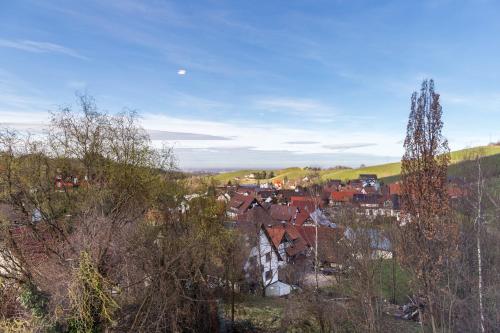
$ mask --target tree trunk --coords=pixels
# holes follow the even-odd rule
[[[234,290],[235,286],[234,279],[231,284],[231,327],[232,331],[234,327],[234,323],[235,305],[235,292]]]
[[[481,233],[482,213],[482,198],[483,192],[482,181],[481,166],[480,158],[478,157],[477,161],[478,167],[478,179],[477,183],[478,191],[477,195],[478,195],[477,209],[478,209],[476,222],[477,224],[477,248],[478,270],[478,289],[479,299],[480,321],[480,328],[482,333],[486,332],[485,331],[485,326],[484,324],[485,320],[484,316],[483,299],[482,265],[481,248],[481,241],[480,237]]]
[[[394,305],[396,302],[396,256],[395,251],[393,251],[392,266],[392,301]]]
[[[430,293],[429,292],[427,297],[428,299],[428,304],[430,316],[432,331],[434,333],[438,333],[437,328],[435,320],[434,306],[431,297]]]

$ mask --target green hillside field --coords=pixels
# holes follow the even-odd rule
[[[359,178],[359,174],[376,174],[387,183],[393,182],[398,180],[401,169],[400,162],[390,163],[354,169],[337,169],[323,170],[316,172],[322,182],[329,179],[339,179],[343,181]],[[480,147],[468,148],[452,152],[451,153],[450,175],[459,175],[463,166],[458,166],[463,162],[474,158],[478,156],[493,156],[487,159],[487,163],[491,163],[494,170],[500,161],[500,145],[489,145]],[[286,178],[290,181],[300,180],[307,176],[311,177],[315,173],[307,168],[292,167],[292,168],[273,170],[276,176],[270,179],[259,180],[262,183],[278,179],[282,180]],[[260,170],[238,170],[238,171],[223,173],[213,176],[213,180],[225,185],[229,181],[235,181],[236,176],[240,178],[239,183],[246,184],[256,183],[256,180],[244,179],[244,176]]]

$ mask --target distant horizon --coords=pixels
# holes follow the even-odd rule
[[[179,170],[189,172],[205,171],[210,172],[223,172],[258,169],[273,170],[291,168],[319,167],[323,169],[332,168],[343,166],[355,169],[363,166],[371,166],[389,163],[400,162],[402,155],[386,156],[363,154],[358,154],[350,152],[342,152],[326,154],[312,153],[300,153],[276,150],[262,151],[256,150],[251,147],[221,148],[216,147],[198,148],[183,148],[181,145],[194,141],[218,142],[228,140],[227,138],[186,132],[175,132],[156,130],[145,128],[146,133],[150,136],[153,147],[161,147],[165,145],[173,149],[174,156]],[[12,119],[6,122],[0,121],[0,127],[6,127],[25,133],[40,135],[47,129],[48,121],[42,121],[43,115],[39,113],[38,123],[34,117],[28,122],[17,122]],[[452,151],[488,145],[497,140],[487,142],[472,146],[456,147],[450,147]],[[250,153],[255,159],[253,160],[245,159]],[[401,139],[399,143],[402,152],[403,143]]]

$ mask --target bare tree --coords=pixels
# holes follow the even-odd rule
[[[101,331],[114,328],[121,331],[131,328],[136,331],[178,331],[180,327],[197,331],[213,331],[217,329],[217,305],[218,289],[209,283],[211,275],[223,278],[221,258],[228,235],[223,226],[224,209],[212,197],[202,196],[190,201],[184,199],[188,187],[172,168],[172,151],[153,149],[146,133],[139,125],[136,112],[128,110],[114,116],[100,111],[90,96],[78,96],[78,110],[66,108],[51,114],[50,131],[43,136],[34,137],[6,130],[0,132],[0,205],[8,210],[0,210],[4,218],[0,235],[0,275],[27,291],[29,307],[39,309],[49,324],[68,328],[78,326],[90,330]],[[209,325],[199,324],[209,321]]]

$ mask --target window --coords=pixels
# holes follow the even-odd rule
[[[268,252],[265,257],[266,262],[270,262],[271,260],[271,252]]]
[[[272,279],[273,274],[272,270],[268,270],[270,271],[266,271],[265,274],[265,280],[268,281]]]

